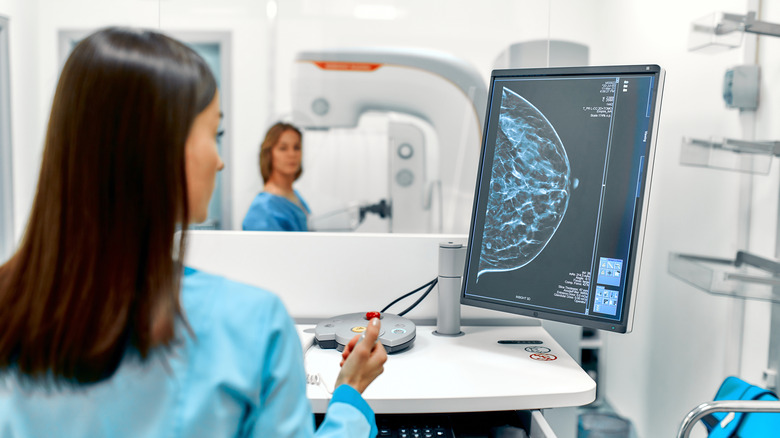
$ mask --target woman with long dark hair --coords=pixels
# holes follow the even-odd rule
[[[0,269],[0,435],[18,437],[59,436],[236,436],[294,437],[314,435],[314,420],[307,398],[301,346],[294,325],[279,298],[269,292],[181,266],[186,246],[187,224],[205,220],[216,174],[224,166],[215,148],[221,117],[217,84],[203,59],[181,43],[156,32],[107,27],[79,42],[63,68],[53,101],[39,181],[26,232],[15,254]],[[367,330],[366,342],[350,343],[320,435],[369,436],[376,428],[372,411],[359,394],[382,372],[387,353],[376,340],[380,321],[374,320]]]

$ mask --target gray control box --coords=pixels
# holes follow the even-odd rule
[[[342,352],[345,347],[354,336],[363,334],[369,322],[365,313],[351,313],[320,321],[315,328],[315,340],[321,348],[330,349],[334,348]],[[416,337],[416,325],[409,319],[394,314],[384,313],[380,315],[381,327],[378,341],[383,344],[388,353],[393,353],[405,350],[412,346]]]

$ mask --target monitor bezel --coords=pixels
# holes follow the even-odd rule
[[[468,244],[460,296],[461,304],[570,324],[624,334],[632,332],[636,304],[647,219],[656,149],[657,137],[665,76],[665,70],[656,64],[533,68],[513,69],[498,69],[492,71],[484,122],[479,164],[475,188],[468,240]],[[654,74],[656,83],[651,100],[653,107],[648,124],[648,150],[645,174],[642,182],[640,210],[635,217],[633,226],[634,234],[631,241],[630,254],[634,262],[628,266],[626,284],[622,304],[621,320],[617,321],[603,321],[584,316],[574,316],[526,307],[519,303],[515,305],[507,305],[466,295],[470,263],[472,256],[475,227],[479,197],[480,182],[486,170],[483,165],[487,148],[487,142],[493,95],[497,79],[516,77],[623,75],[627,74]]]

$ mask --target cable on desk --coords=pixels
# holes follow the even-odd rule
[[[414,303],[402,312],[397,315],[402,316],[404,315],[413,309],[429,294],[432,289],[438,282],[438,277],[434,278],[434,279],[412,291],[396,299],[382,309],[381,312],[383,313],[392,306],[401,300],[410,296],[418,292],[427,287],[428,288],[421,297]]]
[[[437,278],[433,280],[428,288],[420,298],[410,306],[406,309],[398,314],[399,316],[403,316],[413,309],[428,296],[431,291],[436,285],[438,282],[438,276]]]
[[[323,389],[331,395],[333,394],[333,389],[329,388],[323,377],[320,373],[310,373],[306,372],[306,381],[307,385],[311,385],[316,386],[318,385],[323,387]],[[316,344],[313,340],[309,346],[304,353],[304,368],[306,363],[306,357],[310,349]]]
[[[320,385],[331,395],[333,394],[333,390],[328,387],[324,380],[324,379],[320,373],[314,374],[307,373],[306,378],[307,384],[315,386]]]

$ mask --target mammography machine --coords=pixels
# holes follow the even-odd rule
[[[428,232],[465,233],[468,229],[485,104],[486,88],[484,81],[473,67],[459,59],[440,52],[425,50],[373,48],[369,49],[331,49],[298,53],[293,76],[292,106],[293,122],[306,129],[355,128],[364,114],[380,112],[392,115],[387,130],[389,138],[387,156],[388,182],[388,202],[390,206],[391,232]],[[336,172],[344,172],[348,169],[332,169]]]

